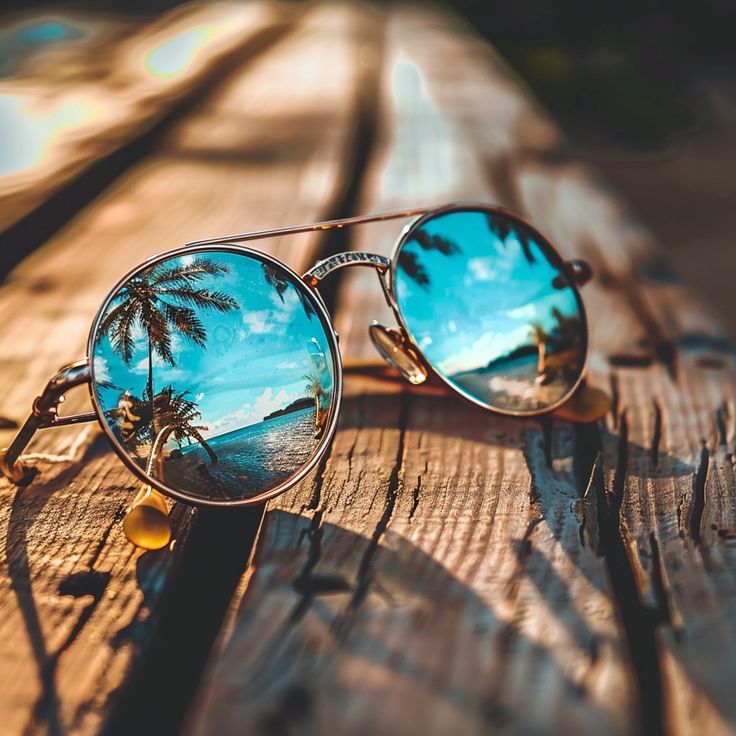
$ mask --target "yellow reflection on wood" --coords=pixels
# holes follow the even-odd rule
[[[611,399],[607,392],[583,384],[567,402],[553,412],[554,417],[575,422],[588,423],[596,421],[602,418],[611,410]]]

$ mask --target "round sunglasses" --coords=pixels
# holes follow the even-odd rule
[[[543,234],[515,215],[488,204],[454,204],[437,208],[388,213],[198,241],[151,258],[121,278],[100,307],[89,334],[87,358],[60,370],[33,404],[33,411],[0,461],[3,473],[19,485],[30,481],[33,472],[20,455],[37,429],[97,420],[119,457],[146,485],[176,499],[193,504],[240,506],[260,503],[289,489],[317,465],[335,432],[341,402],[343,369],[335,331],[317,286],[333,271],[348,266],[373,267],[398,326],[369,325],[370,336],[380,355],[414,386],[433,378],[472,404],[497,414],[530,417],[552,412],[571,398],[583,379],[588,351],[587,320],[578,287],[591,278],[591,268],[583,261],[564,261]],[[390,257],[360,252],[341,253],[321,261],[301,276],[276,259],[241,245],[252,240],[399,218],[413,218],[400,235]],[[57,411],[66,391],[88,383],[94,412],[62,417]]]

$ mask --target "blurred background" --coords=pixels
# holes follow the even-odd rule
[[[736,153],[736,48],[732,40],[736,21],[736,4],[728,0],[706,0],[699,3],[638,1],[591,3],[583,0],[555,3],[529,0],[492,4],[482,0],[463,0],[452,5],[507,60],[560,125],[566,137],[565,154],[594,164],[608,183],[621,194],[656,235],[674,269],[720,310],[732,334],[736,335],[736,292],[731,284],[736,271],[736,251],[730,242],[736,226],[736,179],[732,174]],[[5,0],[0,28],[0,231],[13,230],[2,247],[20,252],[1,256],[5,272],[31,246],[50,233],[34,232],[26,215],[45,200],[46,182],[26,181],[21,195],[17,183],[33,162],[46,155],[52,158],[52,138],[61,131],[106,116],[104,90],[95,98],[77,99],[44,115],[27,111],[23,95],[43,94],[93,77],[116,62],[107,56],[137,29],[175,8],[177,3],[136,0],[107,2],[34,3]],[[170,78],[197,39],[196,34],[146,59],[150,73],[160,79]],[[74,176],[73,162],[65,161],[55,176]],[[84,156],[108,155],[107,149]]]

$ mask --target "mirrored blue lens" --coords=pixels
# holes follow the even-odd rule
[[[94,390],[105,423],[124,453],[143,471],[172,490],[198,501],[229,502],[255,497],[286,482],[311,461],[327,429],[336,401],[334,358],[325,320],[304,284],[273,262],[231,251],[208,251],[170,257],[134,274],[116,290],[98,318],[94,339],[93,362]]]
[[[399,310],[411,338],[441,378],[469,398],[492,409],[517,413],[540,412],[554,405],[570,393],[583,371],[587,347],[586,323],[579,295],[562,263],[550,246],[525,224],[508,215],[479,209],[438,213],[410,231],[399,250],[393,282]]]

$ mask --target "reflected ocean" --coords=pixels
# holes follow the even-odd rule
[[[199,460],[205,464],[208,472],[224,485],[230,497],[242,497],[251,495],[279,484],[295,473],[308,459],[317,445],[315,437],[315,410],[310,408],[287,414],[233,431],[207,441],[218,456],[217,464],[211,465],[207,453],[198,445],[181,448],[186,461]],[[201,487],[201,481],[195,484]]]

